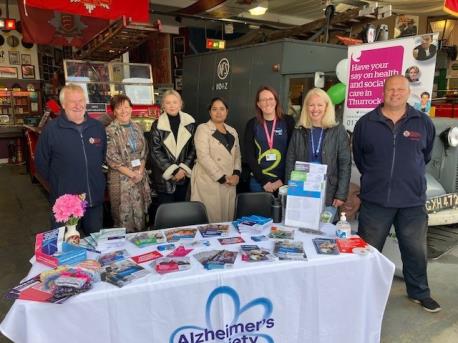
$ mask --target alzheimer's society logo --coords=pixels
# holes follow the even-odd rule
[[[275,343],[274,339],[264,331],[273,328],[275,324],[274,320],[271,316],[273,308],[271,301],[266,298],[256,298],[244,305],[240,304],[240,298],[238,294],[233,288],[225,286],[221,286],[212,291],[208,298],[205,309],[206,313],[206,327],[195,325],[185,325],[178,328],[170,335],[169,343],[211,343],[215,342],[222,343]],[[223,301],[222,296],[229,297],[234,310],[234,317],[229,321],[222,315],[213,322],[212,315],[212,307],[215,302],[219,306]],[[240,316],[251,311],[256,311],[252,313],[262,313],[260,318],[255,321],[241,321]]]

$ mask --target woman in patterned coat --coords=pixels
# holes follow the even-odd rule
[[[147,146],[142,128],[136,123],[131,120],[132,104],[129,98],[124,95],[116,95],[111,99],[110,103],[115,119],[107,128],[107,154],[106,159],[109,167],[108,180],[112,216],[116,227],[125,227],[128,232],[140,231],[145,229],[145,215],[151,202],[151,194],[147,176],[145,172],[145,161],[147,154]]]

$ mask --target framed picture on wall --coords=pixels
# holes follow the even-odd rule
[[[7,55],[5,50],[0,50],[0,63],[5,64],[7,63],[6,60]]]
[[[18,77],[18,71],[17,67],[4,66],[0,66],[0,78],[12,78],[17,79]]]
[[[22,78],[25,79],[35,79],[35,67],[32,65],[21,65]]]
[[[8,52],[9,58],[9,64],[14,65],[19,65],[21,64],[20,59],[20,55],[18,51],[10,51]]]
[[[180,91],[182,90],[182,77],[176,77],[175,80],[175,90]]]
[[[31,55],[29,54],[21,54],[21,64],[31,64]]]
[[[414,16],[403,14],[402,14],[396,17],[396,19],[394,33],[394,38],[398,38],[410,36],[417,35],[418,31],[419,22],[419,18],[418,16]]]

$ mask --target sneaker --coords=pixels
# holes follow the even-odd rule
[[[433,313],[441,311],[441,307],[440,306],[435,300],[430,297],[429,297],[422,299],[420,299],[408,298],[415,303],[420,304],[423,308],[425,310],[429,312]]]

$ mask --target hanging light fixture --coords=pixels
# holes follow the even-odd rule
[[[12,18],[9,18],[9,2],[10,1],[6,0],[6,4],[5,2],[6,8],[6,18],[0,18],[0,29],[5,31],[16,30],[16,19]]]
[[[259,1],[255,2],[256,6],[250,9],[249,8],[249,13],[254,16],[258,16],[263,15],[267,12],[268,8],[268,2],[267,0],[265,1]]]

